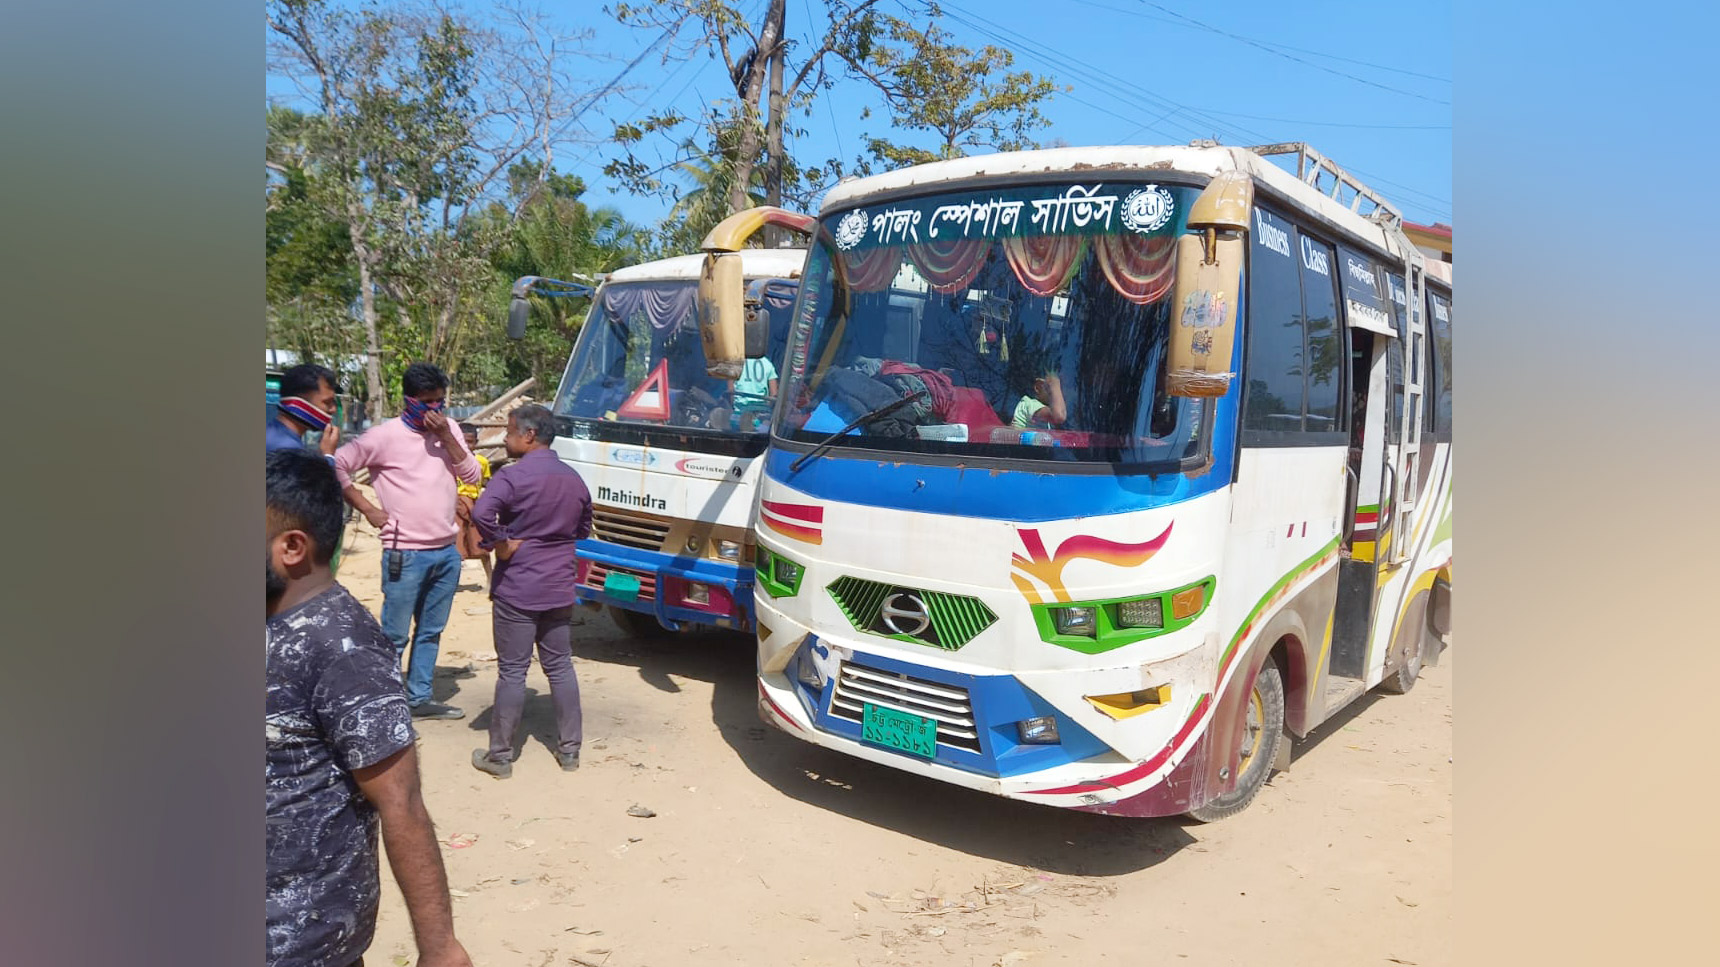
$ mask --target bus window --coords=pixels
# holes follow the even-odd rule
[[[1434,351],[1429,353],[1435,368],[1435,377],[1428,383],[1431,396],[1431,426],[1438,440],[1449,441],[1452,428],[1452,354],[1451,303],[1445,296],[1429,291],[1431,331]]]
[[[1293,249],[1295,232],[1288,222],[1256,207],[1247,298],[1246,377],[1243,429],[1271,433],[1300,433],[1303,429],[1305,352],[1302,312],[1301,276]]]
[[[1312,433],[1341,432],[1343,428],[1340,411],[1342,339],[1339,327],[1332,252],[1330,246],[1304,235],[1299,241],[1303,252],[1302,263],[1303,315],[1306,320],[1307,336],[1307,416],[1306,431]]]

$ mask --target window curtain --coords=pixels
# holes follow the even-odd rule
[[[1170,290],[1174,281],[1175,238],[1170,236],[1152,238],[1129,234],[1099,236],[1095,240],[1095,250],[1100,267],[1113,288],[1131,303],[1148,305],[1164,297]]]
[[[1035,295],[1045,297],[1056,295],[1065,285],[1079,264],[1085,251],[1086,239],[1080,236],[1036,236],[1006,238],[1001,240],[1008,262],[1022,285]]]
[[[698,287],[682,282],[667,282],[606,286],[603,293],[603,311],[608,318],[625,322],[637,315],[644,315],[653,329],[661,333],[692,317]]]
[[[906,245],[908,257],[933,290],[942,293],[957,293],[967,288],[985,263],[990,242],[983,239],[953,239],[946,241],[932,241]]]
[[[901,255],[900,250],[893,247],[881,247],[862,252],[846,253],[840,256],[845,262],[848,286],[855,292],[874,292],[888,288],[899,270]]]

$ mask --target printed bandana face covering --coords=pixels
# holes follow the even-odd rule
[[[320,431],[326,428],[332,420],[332,416],[301,397],[283,397],[278,404],[278,408],[300,422],[305,424],[314,432]]]
[[[409,397],[403,399],[402,421],[413,430],[421,431],[425,429],[423,421],[426,414],[430,412],[440,412],[446,405],[442,402],[431,404]]]

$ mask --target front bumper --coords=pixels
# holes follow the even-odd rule
[[[678,631],[683,624],[701,624],[750,632],[755,626],[753,585],[754,569],[750,566],[639,549],[588,538],[575,545],[579,565],[577,593],[580,603],[611,605],[655,617],[666,628]],[[632,595],[606,589],[606,580],[611,573],[630,575],[639,581],[639,591]],[[687,591],[694,583],[705,585],[710,601],[704,606],[687,600]]]
[[[1185,793],[1167,794],[1163,784],[1199,749],[1214,707],[1211,695],[1193,694],[1127,726],[1136,732],[1151,730],[1150,751],[1137,759],[1123,754],[1067,710],[1068,701],[1052,702],[1023,675],[963,673],[941,664],[904,660],[901,649],[871,645],[853,635],[821,635],[779,610],[768,596],[760,594],[757,606],[761,629],[759,704],[761,718],[798,738],[886,766],[1002,796],[1067,808],[1097,808],[1133,799],[1150,815],[1174,814],[1188,809]],[[868,741],[855,707],[869,698],[877,704],[924,714],[938,721],[936,753],[929,758]],[[1017,722],[1042,715],[1056,718],[1061,742],[1051,745],[1026,745],[1019,740]],[[802,661],[816,664],[824,684],[817,689],[800,680]],[[1094,683],[1094,674],[1071,671],[1052,675],[1085,675],[1084,683]],[[929,704],[944,703],[943,712],[933,711]],[[1078,716],[1092,725],[1092,714]]]

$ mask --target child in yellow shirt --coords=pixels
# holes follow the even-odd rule
[[[460,524],[460,531],[457,543],[463,559],[476,559],[482,562],[488,584],[492,574],[492,564],[489,552],[481,547],[481,537],[471,520],[471,512],[476,500],[491,477],[490,461],[477,451],[478,432],[476,427],[468,423],[460,423],[467,449],[478,463],[481,471],[482,482],[476,485],[457,480],[456,514]]]

